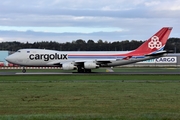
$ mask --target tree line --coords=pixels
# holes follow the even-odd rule
[[[45,41],[30,43],[29,42],[23,43],[15,41],[11,42],[1,42],[0,45],[0,50],[16,51],[20,49],[29,48],[48,49],[62,51],[126,51],[133,50],[140,46],[144,41],[132,40],[126,40],[113,42],[109,42],[101,40],[99,40],[96,42],[92,41],[94,40],[89,40],[86,42],[85,40],[79,39],[71,42],[61,43],[54,41]],[[165,47],[165,50],[170,50],[177,53],[180,53],[180,38],[169,38],[167,43]]]

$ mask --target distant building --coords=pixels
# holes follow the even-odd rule
[[[0,66],[8,66],[8,62],[4,59],[9,55],[9,52],[7,51],[0,51]]]

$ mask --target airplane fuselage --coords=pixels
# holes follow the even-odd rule
[[[12,62],[15,64],[25,66],[58,66],[63,63],[76,61],[77,62],[100,61],[104,62],[105,61],[110,61],[102,65],[100,65],[106,67],[110,66],[123,65],[136,62],[152,59],[155,57],[136,56],[133,56],[133,57],[127,60],[123,60],[124,57],[123,54],[126,54],[130,52],[131,51],[125,51],[127,52],[121,51],[123,52],[117,51],[108,51],[104,52],[96,51],[88,51],[90,52],[84,51],[61,51],[50,50],[40,49],[22,49],[12,55],[11,56],[12,59],[15,55],[16,59]]]

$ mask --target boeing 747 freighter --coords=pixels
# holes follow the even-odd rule
[[[167,52],[163,50],[164,48],[170,33],[172,29],[172,27],[164,27],[146,41],[139,47],[136,49],[132,51],[101,51],[82,51],[84,52],[78,51],[60,51],[41,49],[21,49],[7,57],[6,59],[8,62],[22,66],[24,66],[23,72],[26,72],[25,67],[26,66],[59,66],[64,70],[75,70],[75,69],[80,73],[87,73],[91,72],[91,69],[94,69],[102,67],[111,67],[125,65],[134,63],[142,61],[148,60],[165,56]]]

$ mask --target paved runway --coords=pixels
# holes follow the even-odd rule
[[[28,72],[24,73],[18,72],[0,72],[0,76],[3,75],[9,75],[7,76],[12,75],[74,75],[89,74],[95,74],[93,75],[98,74],[110,74],[125,75],[154,75],[152,74],[157,75],[168,75],[166,74],[173,75],[180,75],[180,72],[100,72],[84,73],[78,73],[74,72],[72,73],[52,72]]]

